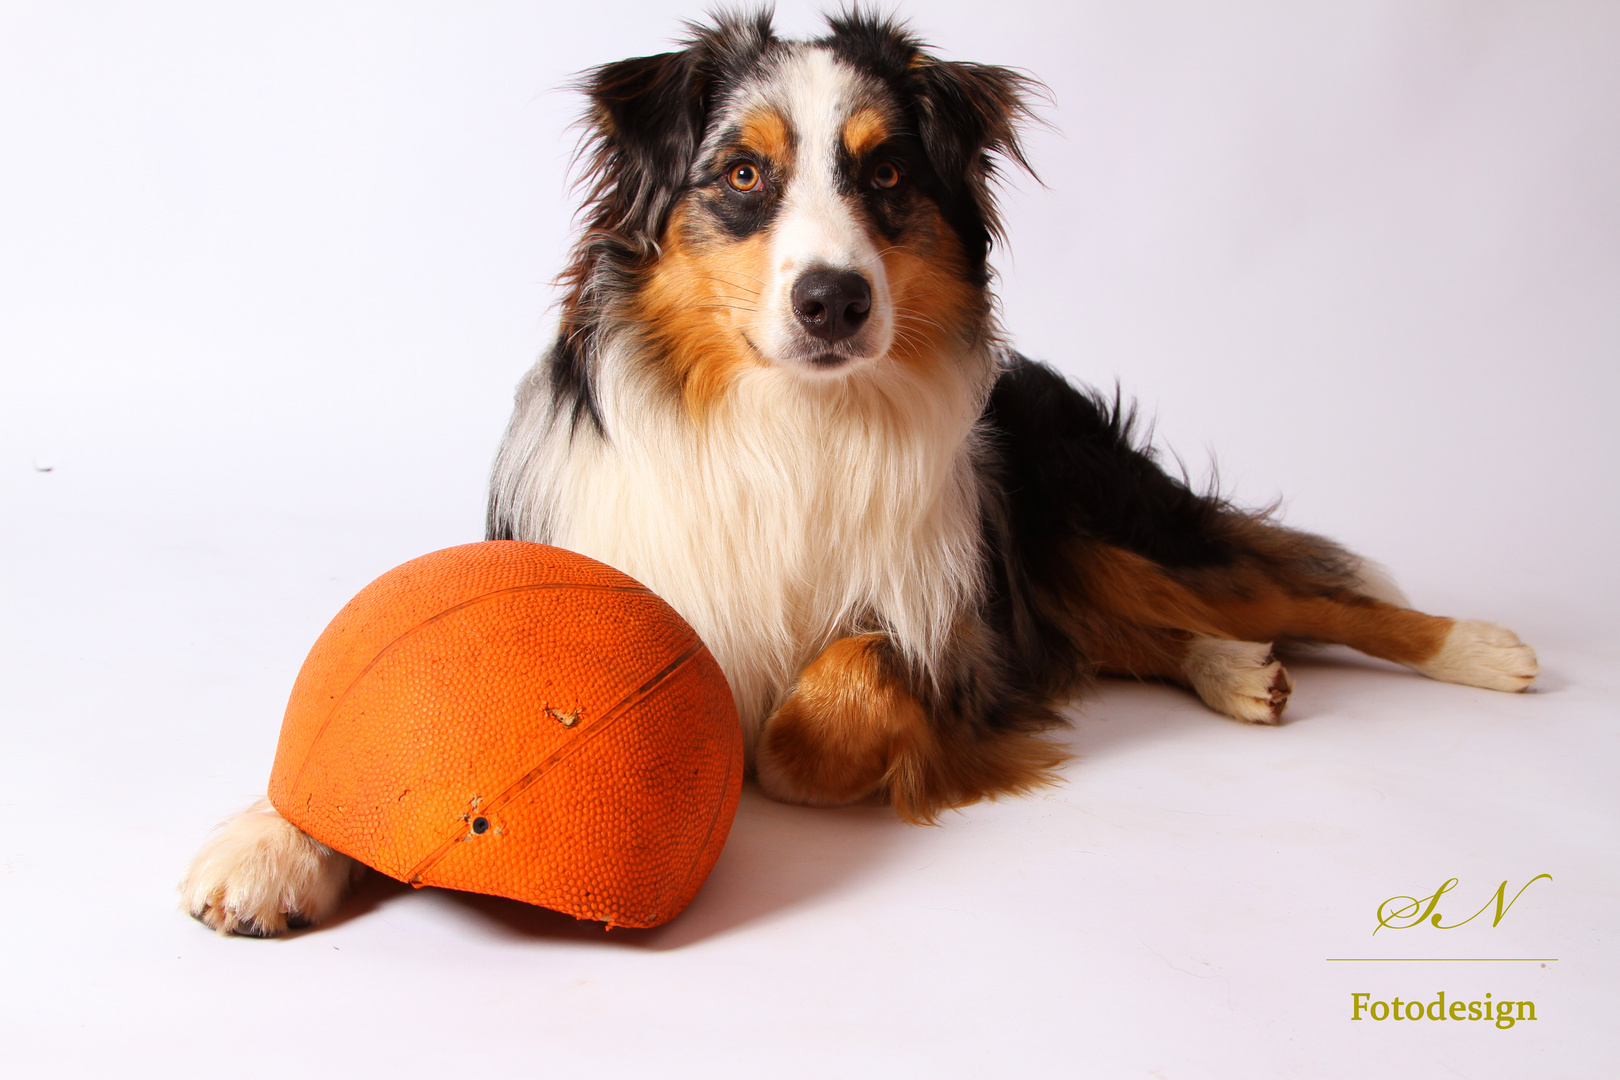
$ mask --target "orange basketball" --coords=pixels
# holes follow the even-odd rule
[[[369,584],[340,612],[316,642],[296,681],[283,724],[269,788],[275,809],[310,836],[401,881],[505,896],[614,925],[648,928],[668,921],[688,905],[717,859],[736,811],[743,772],[742,738],[728,683],[707,648],[672,608],[632,578],[581,555],[544,545],[503,541],[449,548],[406,563]]]

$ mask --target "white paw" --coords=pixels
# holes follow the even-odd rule
[[[1492,623],[1474,620],[1457,620],[1435,657],[1412,667],[1424,675],[1442,681],[1515,693],[1525,690],[1540,673],[1535,652],[1508,629]]]
[[[1274,655],[1270,644],[1204,637],[1196,637],[1189,644],[1183,668],[1187,678],[1204,702],[1212,709],[1249,723],[1277,724],[1287,704],[1293,685],[1291,677]]]
[[[349,886],[364,874],[365,866],[316,841],[281,817],[266,799],[261,799],[242,813],[223,824],[194,857],[179,887],[185,911],[220,933],[267,937],[323,921],[335,912]]]

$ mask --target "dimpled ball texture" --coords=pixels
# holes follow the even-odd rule
[[[314,646],[296,681],[284,720],[269,790],[275,809],[311,837],[401,881],[505,896],[611,925],[648,928],[669,921],[689,904],[719,856],[738,804],[743,770],[742,738],[729,686],[706,646],[672,608],[630,577],[584,556],[540,544],[496,540],[446,549],[406,563],[369,584],[337,615]]]

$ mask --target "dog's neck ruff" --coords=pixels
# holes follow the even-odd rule
[[[605,356],[599,388],[604,433],[558,414],[519,416],[512,435],[529,449],[507,460],[528,482],[510,508],[517,538],[557,544],[611,564],[650,586],[692,623],[729,677],[750,746],[762,722],[790,691],[798,671],[832,640],[851,633],[881,630],[923,671],[932,669],[961,613],[977,606],[982,592],[976,424],[996,368],[994,356],[982,351],[941,363],[926,377],[881,360],[837,380],[813,380],[764,364],[740,375],[715,409],[696,420],[630,355]],[[607,349],[633,350],[627,335]]]

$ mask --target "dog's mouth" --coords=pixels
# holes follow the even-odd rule
[[[740,331],[740,336],[756,358],[763,363],[779,366],[806,368],[818,372],[833,372],[872,357],[849,349],[822,349],[817,351],[795,350],[780,358],[772,356],[759,347],[746,331]]]
[[[789,352],[780,362],[789,366],[821,373],[828,373],[843,370],[861,362],[875,359],[869,353],[856,347],[852,341],[848,346],[828,348],[819,342],[806,342]]]

